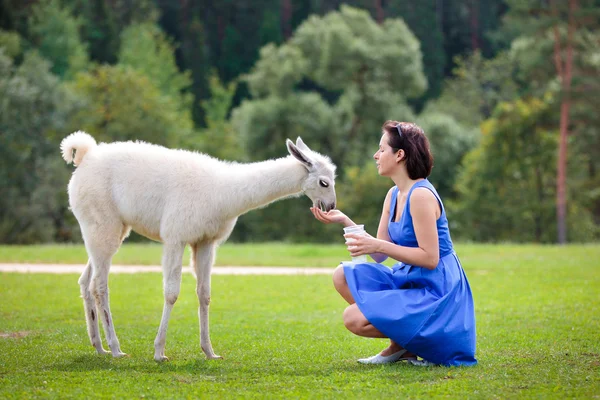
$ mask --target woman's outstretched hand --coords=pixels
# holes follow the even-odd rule
[[[342,212],[340,210],[334,209],[327,212],[323,211],[317,207],[311,207],[310,209],[316,219],[326,224],[337,223],[341,224],[345,226],[352,225],[352,221]]]

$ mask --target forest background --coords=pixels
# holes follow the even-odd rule
[[[454,238],[462,241],[562,243],[599,241],[600,228],[600,0],[373,0],[369,1],[285,0],[2,0],[0,8],[0,243],[21,244],[82,241],[78,226],[68,207],[66,188],[72,169],[60,158],[59,143],[68,133],[84,129],[99,141],[136,140],[204,152],[223,159],[246,162],[286,156],[285,139],[301,136],[310,147],[331,157],[338,167],[337,189],[339,208],[375,233],[385,194],[393,182],[378,176],[372,156],[377,147],[384,120],[413,121],[423,127],[430,139],[436,163],[430,179],[444,199]],[[230,240],[239,242],[258,241],[325,242],[340,240],[339,227],[324,226],[312,218],[306,196],[282,201],[241,216]],[[145,240],[134,234],[130,240]]]

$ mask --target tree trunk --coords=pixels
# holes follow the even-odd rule
[[[385,16],[384,11],[382,5],[382,1],[380,0],[374,0],[374,6],[376,13],[376,20],[379,25],[381,25],[384,21]]]
[[[569,7],[568,28],[566,46],[566,59],[563,64],[559,29],[558,31],[557,20],[553,28],[555,41],[554,46],[554,60],[557,71],[561,81],[562,93],[560,120],[560,132],[557,167],[557,197],[556,201],[557,213],[557,224],[558,244],[565,244],[567,241],[567,195],[566,191],[567,181],[567,145],[569,122],[569,117],[571,101],[570,94],[572,75],[573,41],[573,32],[575,28],[574,14],[577,7],[577,0],[569,0]],[[552,2],[553,12],[557,15],[555,2]]]
[[[291,21],[292,15],[292,0],[281,0],[281,27],[285,41],[291,37],[292,33]]]
[[[470,19],[471,41],[471,46],[473,53],[480,48],[479,39],[479,0],[470,0]]]

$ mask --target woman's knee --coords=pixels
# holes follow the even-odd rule
[[[344,310],[343,317],[344,326],[351,332],[355,334],[360,335],[364,326],[366,321],[362,313],[358,312],[357,306],[354,304],[349,306]]]
[[[347,282],[345,277],[343,265],[339,265],[334,271],[332,277],[333,283],[335,288],[338,289],[347,287]]]

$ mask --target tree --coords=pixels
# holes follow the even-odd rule
[[[230,109],[236,89],[236,82],[232,82],[226,85],[221,82],[216,72],[213,72],[210,81],[210,85],[211,95],[210,99],[203,101],[201,105],[205,113],[207,127],[199,131],[199,138],[195,137],[186,147],[198,149],[214,157],[226,160],[230,160],[245,161],[245,152],[240,152],[239,143],[239,136],[228,119]]]
[[[439,17],[437,7],[440,5],[433,1],[422,1],[418,2],[403,0],[395,0],[389,1],[386,7],[386,13],[390,16],[403,18],[412,32],[413,32],[420,42],[423,55],[423,60],[424,72],[427,78],[428,83],[428,87],[427,91],[420,100],[421,105],[425,103],[428,99],[438,97],[441,91],[447,59],[444,50],[443,19]]]
[[[500,52],[494,59],[485,59],[479,51],[464,57],[459,57],[455,60],[456,66],[451,77],[444,82],[444,87],[440,97],[429,102],[422,113],[443,113],[451,116],[460,124],[468,128],[478,128],[483,121],[491,117],[496,105],[505,101],[510,101],[519,95],[519,86],[516,80],[517,67],[513,58],[507,52]]]
[[[484,241],[525,241],[548,242],[552,235],[545,227],[551,217],[553,189],[552,184],[554,171],[552,167],[555,157],[553,151],[556,142],[552,131],[551,110],[548,100],[531,99],[527,101],[518,100],[512,103],[501,103],[492,117],[483,124],[483,137],[480,145],[467,156],[463,164],[464,170],[457,180],[457,189],[461,195],[459,207],[452,207],[458,217],[454,219],[457,235]],[[546,125],[539,125],[538,121],[546,121]]]
[[[65,184],[68,180],[69,172],[65,165],[59,163],[59,137],[65,134],[68,117],[77,105],[77,100],[50,71],[51,64],[34,51],[25,52],[22,63],[16,66],[0,47],[0,133],[0,228],[0,243],[28,243],[71,240],[77,229],[76,221],[68,215]]]
[[[83,130],[92,134],[97,141],[134,140],[142,140],[175,148],[182,142],[187,142],[193,133],[193,125],[189,114],[182,114],[178,102],[162,93],[146,76],[127,66],[116,66],[102,65],[88,72],[79,74],[69,88],[85,101],[85,108],[74,114],[69,122],[73,130]]]
[[[339,12],[332,12],[322,17],[313,16],[299,26],[288,42],[280,45],[270,44],[261,49],[259,59],[250,72],[243,77],[253,98],[244,101],[232,111],[232,123],[252,160],[284,156],[284,139],[300,137],[312,148],[331,157],[338,167],[338,174],[344,178],[346,169],[370,159],[381,134],[381,126],[386,119],[412,120],[415,114],[407,104],[407,97],[418,97],[426,88],[418,42],[402,20],[387,20],[380,26],[366,12],[342,5]],[[239,220],[236,238],[245,239],[254,235],[269,239],[292,238],[286,226],[294,224],[293,240],[322,240],[332,236],[327,228],[315,236],[314,226],[304,223],[308,206],[304,199],[298,199],[253,212]],[[268,223],[255,224],[257,218]],[[374,207],[379,210],[381,206],[378,201]]]
[[[554,36],[554,61],[564,95],[561,104],[560,130],[559,151],[557,171],[557,210],[558,242],[562,244],[566,243],[567,238],[566,223],[566,178],[567,156],[567,139],[569,128],[569,122],[571,103],[570,99],[571,95],[572,74],[573,66],[573,32],[575,29],[575,24],[574,15],[577,11],[578,5],[576,0],[569,0],[567,36],[565,46],[565,56],[563,61],[563,47],[558,26],[554,25],[552,28]],[[555,1],[551,1],[551,5],[553,15],[558,16],[558,9]]]
[[[180,72],[175,59],[175,43],[165,35],[155,23],[149,22],[132,24],[123,31],[121,37],[121,47],[118,58],[120,64],[129,66],[146,76],[162,93],[173,101],[179,104],[179,109],[183,112],[191,112],[192,97],[186,92],[191,85],[190,72]]]
[[[460,201],[447,204],[455,216],[453,220],[454,230],[458,236],[464,239],[487,241],[506,241],[527,242],[531,241],[549,243],[555,241],[554,209],[556,165],[556,147],[557,143],[555,105],[556,99],[549,93],[542,98],[528,98],[500,104],[492,117],[482,124],[483,136],[480,145],[467,155],[463,164],[463,169],[456,182],[456,188],[460,194]],[[588,211],[575,202],[570,211],[573,224],[577,223],[578,228],[570,240],[577,241],[594,240],[595,228]],[[572,165],[573,170],[581,170],[581,165]]]
[[[5,55],[6,56],[12,59],[16,58],[17,56],[21,54],[21,45],[22,39],[20,35],[15,32],[5,31],[0,29],[0,46],[3,50]]]
[[[246,137],[257,144],[247,143],[250,150],[264,148],[262,144],[264,137],[249,134],[257,127],[239,122],[252,120],[248,114],[264,112],[271,113],[264,103],[282,103],[277,108],[284,108],[295,114],[286,120],[296,122],[290,124],[278,118],[270,118],[269,125],[260,128],[272,132],[284,132],[292,136],[308,131],[330,133],[318,138],[326,143],[325,149],[342,169],[347,160],[371,155],[364,145],[371,145],[373,138],[379,136],[381,124],[387,119],[396,118],[409,120],[414,114],[406,104],[406,97],[418,97],[425,89],[426,83],[422,70],[421,57],[418,42],[401,20],[387,20],[381,27],[364,11],[343,6],[339,12],[332,12],[323,17],[311,17],[297,29],[290,41],[280,46],[269,45],[261,49],[260,57],[251,72],[244,77],[253,99],[243,103],[239,110],[232,113],[234,125]],[[311,104],[319,108],[314,113],[329,113],[333,117],[323,121],[325,126],[314,126],[319,120],[309,114],[299,114],[295,108],[287,106],[285,102]],[[255,156],[274,156],[263,151]],[[296,123],[304,118],[306,124]]]
[[[508,34],[516,31],[518,36],[513,42],[512,51],[522,67],[523,80],[529,83],[527,86],[530,92],[543,92],[555,86],[560,88],[561,98],[559,109],[560,116],[559,129],[556,203],[557,241],[564,244],[567,240],[567,194],[569,182],[567,178],[570,174],[567,169],[568,139],[570,132],[590,131],[590,124],[578,122],[584,119],[593,121],[595,112],[589,101],[591,92],[598,92],[599,86],[588,78],[590,71],[589,65],[585,60],[589,50],[598,46],[589,46],[585,38],[598,29],[597,2],[593,0],[570,0],[566,2],[551,1],[547,3],[542,3],[531,0],[523,2],[508,0],[511,9],[507,15],[505,23]],[[579,103],[577,109],[586,116],[577,120],[571,120],[571,112],[575,102]],[[580,147],[587,156],[594,151]],[[600,198],[597,196],[596,204],[600,210]],[[593,180],[593,166],[590,170],[590,179]],[[591,68],[597,75],[598,71],[597,66]],[[587,95],[572,96],[574,92]],[[529,23],[524,25],[526,19]]]
[[[452,116],[440,113],[424,113],[417,117],[416,122],[423,128],[430,142],[431,149],[434,159],[434,166],[431,174],[428,179],[432,182],[443,199],[451,199],[456,198],[455,185],[459,169],[465,155],[477,145],[480,139],[480,132],[479,128],[467,128],[458,123]]]
[[[86,46],[82,41],[79,34],[79,30],[82,24],[81,20],[74,17],[69,9],[62,7],[58,0],[43,0],[33,6],[28,22],[30,38],[43,57],[52,62],[52,72],[62,78],[72,79],[76,73],[85,70],[89,63]]]

